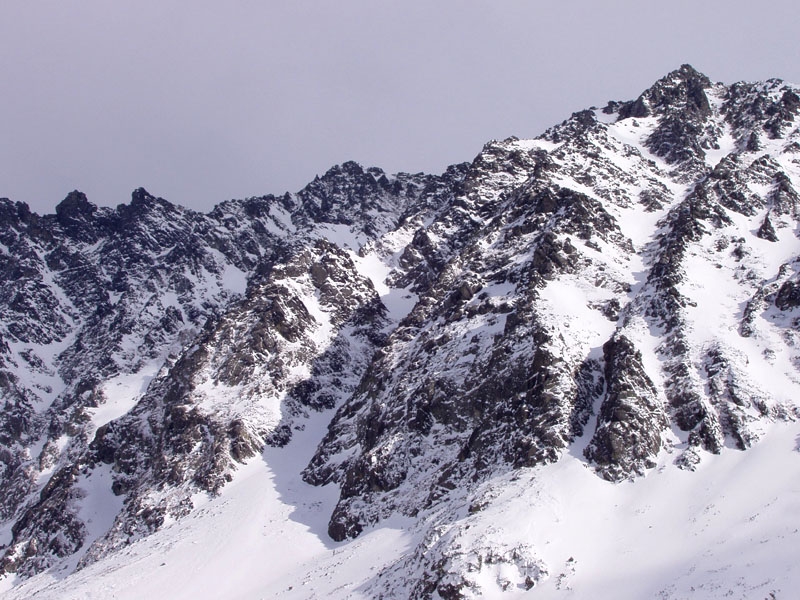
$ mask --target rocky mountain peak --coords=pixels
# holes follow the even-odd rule
[[[139,187],[132,192],[131,197],[131,205],[136,206],[146,206],[156,201],[156,198],[151,194],[143,187]]]
[[[56,220],[68,234],[85,243],[93,243],[97,238],[96,227],[94,223],[94,217],[98,209],[96,205],[89,202],[85,194],[76,190],[66,196],[56,207]]]
[[[56,214],[59,219],[71,219],[80,218],[84,220],[91,217],[97,209],[95,205],[89,202],[85,194],[75,189],[67,195],[55,208]]]
[[[0,232],[6,228],[18,226],[21,223],[25,224],[30,222],[34,218],[39,216],[31,212],[30,208],[26,203],[18,201],[14,202],[6,198],[0,198]]]
[[[641,118],[656,114],[662,114],[680,111],[692,117],[702,117],[708,115],[710,111],[709,101],[705,91],[713,86],[710,79],[686,63],[678,69],[666,75],[645,91],[635,101],[623,104],[619,109],[619,118],[625,118],[632,117]]]
[[[164,199],[151,194],[145,189],[141,187],[134,190],[131,194],[131,202],[127,205],[120,205],[117,210],[122,214],[160,213],[169,213],[182,212],[186,209],[179,207]]]
[[[206,215],[174,205],[139,188],[116,210],[94,207],[81,192],[70,193],[53,214],[40,217],[7,200],[0,200],[0,495],[1,571],[24,578],[127,560],[128,552],[176,527],[192,527],[238,501],[234,485],[265,473],[277,504],[299,494],[327,499],[281,512],[263,531],[292,520],[321,522],[341,552],[370,547],[388,522],[402,530],[404,552],[390,559],[376,551],[359,592],[371,597],[468,598],[566,584],[578,561],[531,535],[544,521],[520,528],[517,516],[548,505],[554,474],[582,482],[568,489],[569,503],[585,496],[619,511],[629,491],[667,479],[685,485],[799,419],[800,221],[799,90],[781,81],[719,85],[685,64],[628,102],[579,111],[535,139],[510,138],[487,143],[472,161],[450,167],[441,175],[388,173],[349,161],[333,167],[296,193],[223,202]],[[563,501],[548,518],[559,522]]]
[[[376,170],[372,169],[365,171],[362,166],[352,160],[331,168],[322,176],[317,178],[298,193],[305,212],[313,222],[327,222],[337,224],[353,224],[358,215],[369,206],[381,208],[379,197],[388,183],[385,177],[375,176]]]

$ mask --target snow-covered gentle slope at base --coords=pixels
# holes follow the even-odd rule
[[[361,567],[365,564],[380,568],[380,562],[396,559],[407,548],[401,528],[385,527],[349,544],[333,543],[325,533],[329,514],[336,500],[337,490],[330,486],[319,488],[305,484],[299,476],[326,424],[326,414],[314,414],[287,448],[269,448],[238,471],[233,481],[218,498],[195,497],[197,507],[191,516],[133,544],[113,557],[96,563],[64,580],[59,573],[47,572],[10,590],[13,578],[3,579],[0,591],[6,598],[94,598],[139,599],[143,597],[181,599],[221,598],[240,599],[281,597],[294,598],[328,597],[332,590],[351,588],[372,575],[371,569]]]
[[[788,597],[800,584],[800,423],[778,423],[748,452],[728,452],[705,461],[695,473],[667,467],[673,456],[665,454],[661,465],[642,480],[614,485],[597,477],[574,452],[547,466],[519,471],[490,481],[478,491],[495,499],[486,509],[466,518],[470,526],[462,541],[500,534],[507,543],[527,543],[553,569],[541,586],[500,591],[490,564],[473,574],[483,584],[483,598],[512,597],[618,600],[647,598],[692,599]],[[416,536],[404,531],[409,522],[387,523],[350,542],[334,543],[325,534],[327,517],[335,500],[335,489],[308,487],[296,475],[326,417],[317,415],[286,449],[270,449],[240,470],[221,497],[208,501],[187,518],[61,581],[52,574],[40,575],[10,590],[5,580],[5,599],[144,598],[201,599],[318,598],[371,598],[366,583],[408,549]]]
[[[671,468],[672,455],[664,455],[659,467],[642,480],[614,485],[595,477],[574,455],[565,455],[558,463],[529,471],[502,486],[496,512],[490,508],[481,519],[502,530],[509,540],[516,537],[532,546],[554,570],[543,584],[527,593],[532,598],[590,598],[597,600],[704,598],[767,598],[771,591],[779,598],[790,597],[800,582],[800,454],[797,450],[800,426],[793,424],[775,424],[766,439],[747,452],[729,452],[712,458],[694,473]]]

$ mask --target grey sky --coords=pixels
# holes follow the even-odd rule
[[[471,159],[490,138],[534,136],[577,110],[613,99],[632,99],[658,78],[686,61],[718,81],[757,80],[776,77],[800,83],[797,34],[800,6],[794,1],[672,0],[668,2],[561,0],[452,0],[385,2],[379,0],[207,1],[96,0],[64,1],[3,0],[0,10],[0,195],[27,202],[38,212],[49,212],[71,189],[82,189],[96,204],[113,205],[129,200],[132,189],[141,186],[173,202],[205,210],[224,199],[296,190],[334,164],[351,159],[389,171],[440,172],[449,164]]]

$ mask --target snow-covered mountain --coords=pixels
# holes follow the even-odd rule
[[[633,100],[578,112],[532,141],[513,138],[488,143],[473,161],[451,167],[441,176],[397,174],[345,162],[296,193],[225,202],[205,216],[136,190],[129,205],[100,209],[74,191],[48,216],[35,215],[23,204],[0,199],[0,500],[3,588],[9,598],[124,597],[468,598],[523,595],[546,598],[784,598],[800,584],[800,452],[800,195],[800,88],[781,82],[719,84],[684,64]]]

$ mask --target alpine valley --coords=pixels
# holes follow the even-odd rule
[[[51,215],[37,216],[23,202],[0,201],[0,594],[9,599],[118,598],[375,598],[780,599],[797,597],[800,571],[800,88],[781,82],[720,84],[684,64],[634,99],[578,112],[535,139],[491,141],[472,162],[451,166],[442,175],[390,174],[350,162],[332,168],[297,193],[223,202],[207,215],[174,205],[139,188],[118,208],[95,207],[81,192],[71,192]]]

